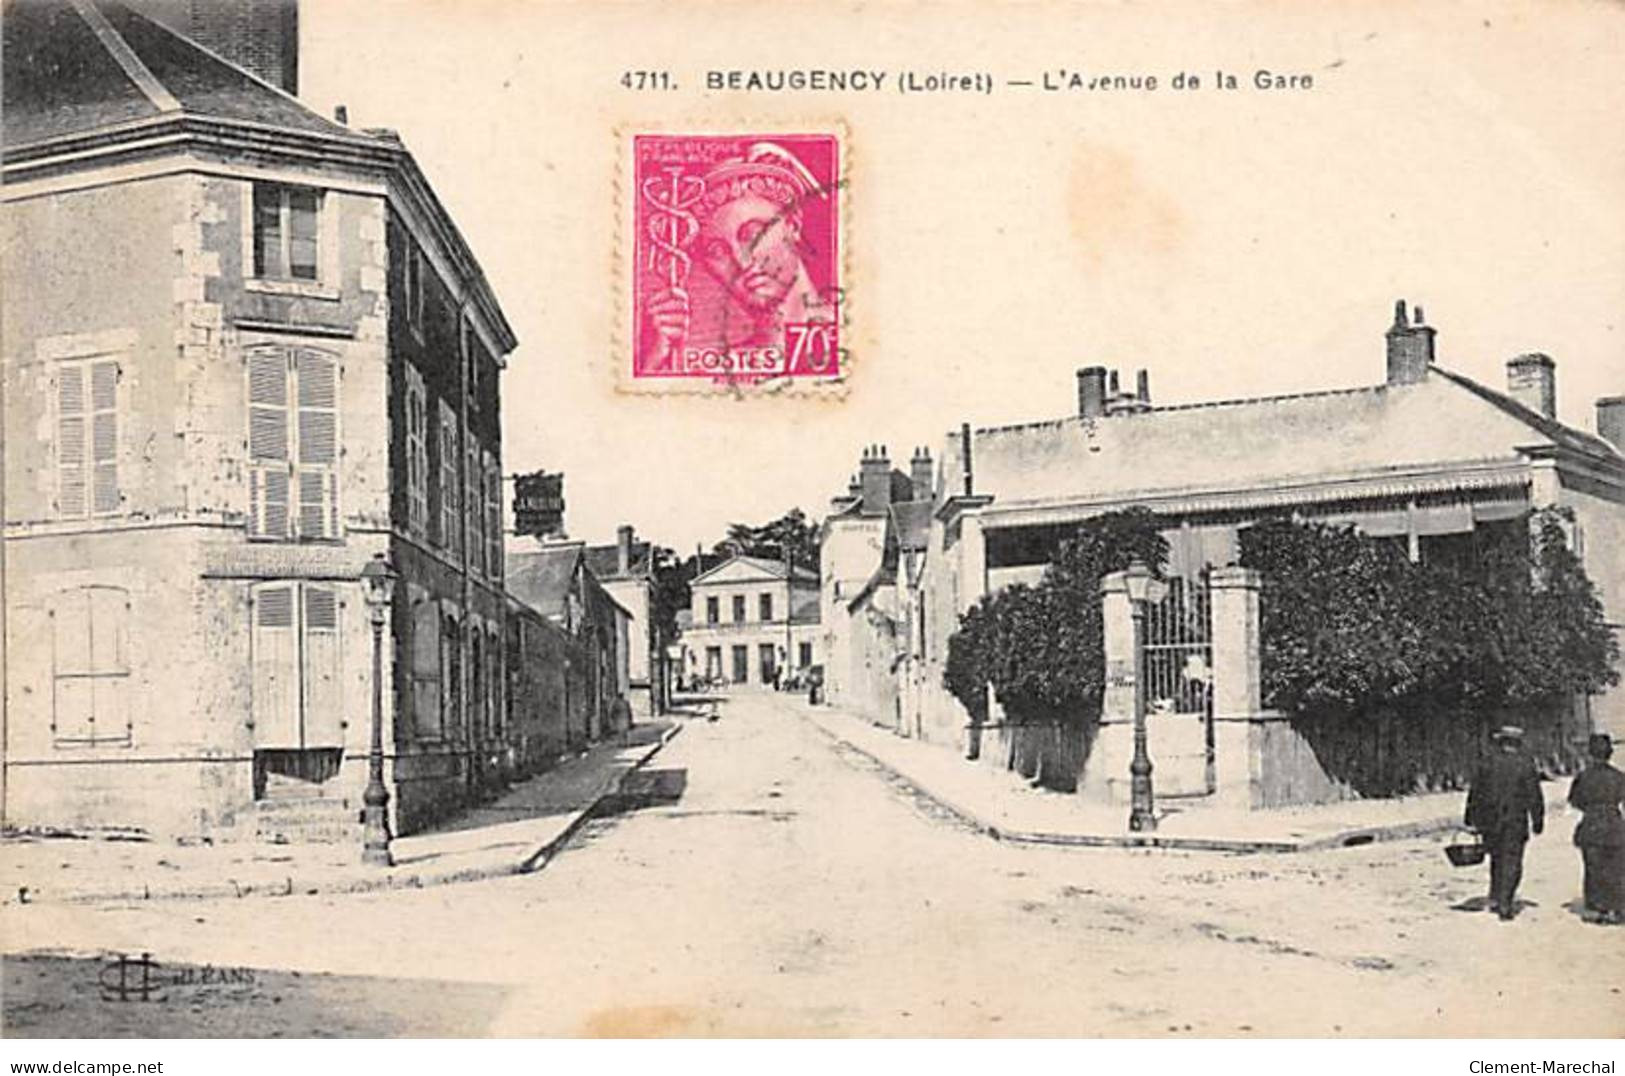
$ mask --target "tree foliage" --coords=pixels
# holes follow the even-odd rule
[[[782,516],[767,523],[758,525],[735,523],[729,525],[727,536],[712,548],[715,553],[731,555],[748,555],[781,560],[787,547],[797,565],[817,570],[819,562],[819,528],[816,522],[809,519],[800,508],[793,508]]]
[[[986,719],[986,686],[991,684],[998,699],[1015,720],[1030,722],[1087,721],[1098,715],[1104,679],[1100,581],[1104,575],[1125,569],[1138,558],[1160,576],[1167,561],[1167,546],[1150,511],[1134,509],[1097,516],[1082,523],[1074,535],[1061,543],[1056,556],[1037,586],[1015,585],[985,596],[963,616],[958,629],[949,639],[943,684],[978,721]]]
[[[1617,681],[1618,647],[1589,577],[1566,541],[1562,515],[1548,508],[1510,525],[1478,528],[1457,555],[1412,562],[1397,542],[1367,537],[1351,528],[1272,519],[1246,528],[1241,534],[1241,562],[1262,572],[1261,623],[1264,703],[1268,706],[1299,711],[1361,711],[1376,707],[1410,711],[1461,704],[1488,708],[1547,700],[1577,692],[1595,692]]]

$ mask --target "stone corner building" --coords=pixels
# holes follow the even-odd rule
[[[451,811],[523,764],[505,720],[499,373],[517,342],[468,247],[399,138],[389,131],[356,131],[311,112],[292,96],[297,68],[296,11],[287,1],[209,6],[155,0],[136,9],[108,0],[20,1],[4,6],[4,269],[6,710],[4,812],[9,825],[138,826],[155,832],[228,834],[264,825],[280,799],[301,804],[303,824],[354,825],[371,716],[370,625],[357,573],[374,553],[387,552],[402,576],[384,638],[385,743],[398,833]]]

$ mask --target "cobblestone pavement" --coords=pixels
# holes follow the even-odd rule
[[[1523,915],[1510,924],[1476,911],[1484,871],[1451,869],[1433,839],[1279,857],[1006,845],[973,832],[804,720],[799,699],[746,694],[724,702],[718,722],[694,721],[653,761],[620,813],[594,821],[540,874],[408,892],[207,903],[85,908],[39,905],[4,908],[7,1035],[239,1034],[760,1035],[1616,1036],[1625,1030],[1625,931],[1583,924],[1573,908],[1580,867],[1562,817],[1530,848]],[[98,955],[147,952],[177,981],[165,1001],[103,1001],[107,972]]]

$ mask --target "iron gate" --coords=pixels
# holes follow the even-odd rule
[[[1211,605],[1207,568],[1194,578],[1175,576],[1169,579],[1165,599],[1146,608],[1142,662],[1146,706],[1154,731],[1151,747],[1157,770],[1159,796],[1204,796],[1217,790],[1212,684]]]

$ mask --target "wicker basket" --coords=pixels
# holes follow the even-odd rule
[[[1464,834],[1458,833],[1444,849],[1446,855],[1451,864],[1457,867],[1475,866],[1481,864],[1486,857],[1487,851],[1481,839],[1475,834]]]

